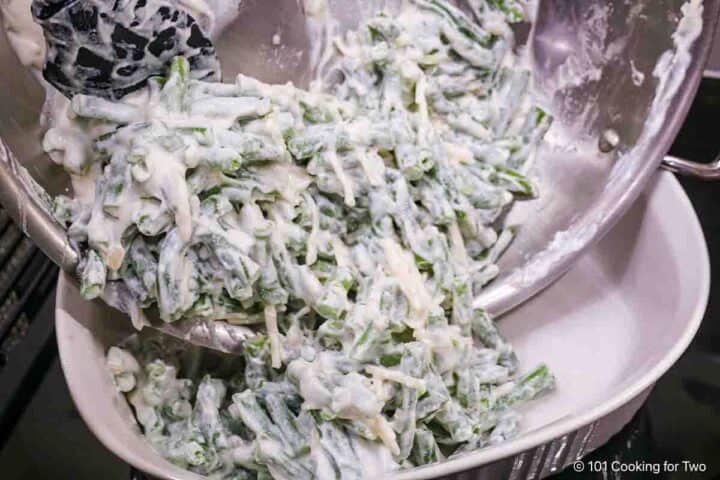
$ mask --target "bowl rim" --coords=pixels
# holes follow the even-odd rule
[[[710,293],[710,260],[706,241],[698,218],[687,195],[676,178],[667,171],[657,175],[657,187],[668,188],[669,194],[682,210],[686,211],[685,219],[688,223],[685,230],[689,241],[699,248],[692,249],[699,258],[700,269],[696,272],[699,286],[689,319],[683,332],[662,359],[613,397],[579,413],[570,414],[548,424],[524,433],[515,439],[495,446],[491,446],[442,462],[390,474],[392,478],[400,480],[436,478],[472,469],[513,456],[578,430],[612,413],[635,398],[649,388],[676,362],[692,341],[703,319]],[[149,474],[160,477],[180,480],[206,478],[185,470],[183,476],[178,476],[154,464],[138,458],[126,449],[115,449],[116,445],[97,420],[89,416],[85,411],[78,409],[81,416],[89,428],[102,444],[124,461]],[[60,359],[64,374],[69,387],[74,383],[68,372],[68,359],[65,351],[67,344],[63,339],[69,336],[73,317],[62,308],[68,291],[66,285],[70,280],[61,271],[56,296],[56,334]],[[80,403],[76,397],[79,393],[69,388],[72,397],[76,404]],[[157,454],[169,466],[176,468]]]

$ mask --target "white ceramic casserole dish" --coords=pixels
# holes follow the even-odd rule
[[[710,278],[707,250],[700,225],[688,199],[671,173],[659,174],[633,208],[603,241],[591,248],[566,276],[538,297],[502,317],[500,327],[515,346],[523,367],[545,361],[558,377],[557,391],[526,408],[521,435],[512,441],[437,464],[402,472],[396,478],[411,479],[438,478],[538,478],[555,472],[603,444],[629,420],[643,402],[655,382],[678,359],[696,333],[706,307]],[[71,281],[61,273],[56,306],[57,337],[63,369],[78,410],[98,439],[124,461],[160,479],[187,480],[201,478],[165,462],[144,440],[127,403],[116,390],[103,360],[108,347],[129,333],[129,321],[102,303],[84,301]]]

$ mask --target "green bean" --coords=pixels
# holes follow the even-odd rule
[[[97,252],[91,250],[88,254],[81,271],[81,293],[85,298],[90,299],[96,298],[102,294],[105,288],[107,273],[105,263]]]
[[[504,13],[508,21],[512,23],[520,22],[524,20],[525,16],[524,12],[520,4],[514,0],[486,0],[488,4],[494,8],[499,10]]]
[[[426,426],[420,426],[415,433],[413,447],[410,457],[410,460],[416,465],[424,465],[437,462],[442,459],[442,454],[436,441],[433,433]]]
[[[345,431],[340,427],[335,425],[334,422],[324,422],[319,425],[320,439],[321,444],[332,460],[332,465],[335,471],[336,477],[343,480],[351,480],[355,479],[359,480],[363,478],[362,466],[354,450],[350,439]]]
[[[188,84],[190,72],[190,65],[187,59],[183,57],[173,57],[169,71],[169,75],[162,88],[161,94],[166,103],[171,111],[180,112],[186,110],[186,97],[188,88]]]
[[[110,122],[121,124],[127,124],[132,122],[140,116],[140,110],[134,106],[114,103],[108,100],[98,97],[90,96],[82,94],[78,94],[73,97],[71,104],[73,112],[81,117],[104,120]]]

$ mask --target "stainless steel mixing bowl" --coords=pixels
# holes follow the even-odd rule
[[[556,120],[545,147],[538,154],[534,169],[542,189],[539,199],[517,203],[507,220],[522,224],[515,242],[501,260],[501,274],[477,301],[495,313],[502,312],[530,297],[559,277],[587,247],[602,237],[624,214],[660,164],[684,118],[699,83],[720,11],[720,0],[704,0],[701,33],[689,50],[689,62],[684,69],[682,54],[673,51],[673,39],[685,0],[541,0],[532,33],[527,25],[518,27],[518,37],[530,48],[538,93],[550,104]],[[58,264],[72,273],[78,257],[67,242],[64,233],[42,208],[40,197],[33,192],[33,182],[19,166],[52,195],[68,188],[67,176],[49,160],[40,147],[42,128],[38,121],[45,93],[34,76],[21,65],[4,34],[0,36],[0,201],[31,237]],[[239,71],[267,81],[289,81],[305,85],[313,75],[311,22],[307,22],[300,0],[243,0],[238,18],[226,28],[217,43],[226,78]],[[329,9],[338,16],[338,32],[354,26],[382,2],[366,0],[329,0]],[[709,176],[717,175],[718,165],[699,167],[675,159],[673,168]],[[661,81],[652,74],[663,54],[668,55],[675,77]],[[280,34],[282,45],[273,43],[273,35]]]

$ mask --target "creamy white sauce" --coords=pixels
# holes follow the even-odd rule
[[[474,293],[498,273],[495,260],[512,234],[494,232],[493,225],[516,194],[531,196],[536,192],[525,173],[533,148],[550,120],[528,97],[528,74],[513,58],[511,33],[500,12],[479,13],[484,29],[450,7],[427,2],[407,3],[397,17],[381,14],[370,24],[335,40],[339,28],[325,0],[304,1],[309,27],[323,38],[311,58],[318,72],[337,67],[345,70],[346,84],[316,82],[308,93],[289,85],[268,85],[241,75],[232,85],[188,81],[185,62],[176,59],[166,79],[116,103],[78,95],[70,102],[56,101],[45,145],[57,162],[73,172],[77,192],[66,220],[78,243],[90,252],[83,260],[83,290],[89,297],[100,294],[107,284],[124,282],[132,312],[156,305],[165,322],[194,316],[251,325],[263,334],[246,344],[245,383],[226,403],[228,384],[218,379],[203,378],[195,393],[171,366],[142,361],[140,371],[114,350],[111,369],[119,388],[126,392],[151,443],[165,456],[187,468],[221,475],[235,468],[264,468],[277,478],[335,478],[334,469],[358,470],[358,465],[372,463],[359,477],[442,459],[437,440],[469,449],[485,445],[493,428],[512,431],[479,407],[495,401],[500,412],[510,409],[553,387],[553,377],[545,370],[536,387],[518,388],[513,354],[488,318],[471,304]],[[217,26],[222,8],[236,3],[189,0],[183,3],[211,26]],[[243,439],[232,433],[219,411],[222,406],[250,431]],[[303,406],[281,418],[271,399]],[[436,439],[428,424],[432,417],[442,424],[449,437]],[[413,438],[422,432],[429,444],[416,447]],[[497,72],[493,82],[477,68]],[[390,400],[397,414],[386,413]]]

